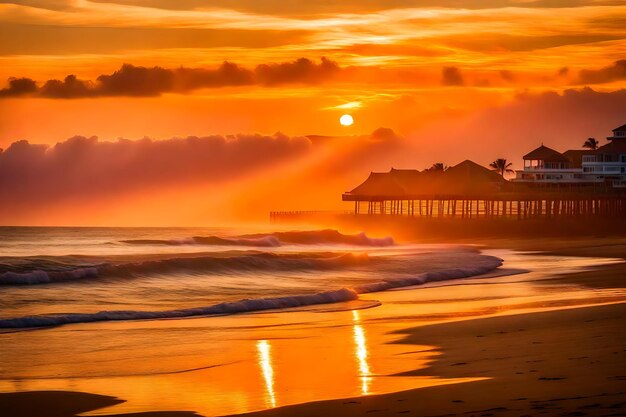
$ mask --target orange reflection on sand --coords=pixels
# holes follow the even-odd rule
[[[368,355],[366,335],[364,330],[360,324],[360,318],[358,310],[352,310],[354,324],[353,327],[353,336],[355,344],[355,355],[357,359],[359,368],[359,373],[361,381],[361,391],[362,395],[369,395],[369,386],[372,380],[369,363],[368,362]]]
[[[274,388],[274,372],[271,357],[271,344],[266,340],[259,340],[256,345],[257,348],[259,365],[262,372],[266,390],[266,401],[272,408],[277,406]]]

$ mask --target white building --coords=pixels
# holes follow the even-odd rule
[[[607,137],[608,143],[595,150],[571,150],[561,153],[543,145],[524,156],[524,169],[516,171],[516,178],[512,181],[540,185],[575,185],[579,186],[599,184],[615,187],[626,187],[626,124],[613,130],[613,136]]]

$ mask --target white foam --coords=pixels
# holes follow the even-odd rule
[[[490,256],[483,256],[480,262],[468,267],[421,273],[413,277],[388,279],[373,283],[364,284],[354,288],[356,292],[360,294],[383,291],[390,289],[420,285],[431,282],[465,278],[480,275],[491,271],[501,266],[504,263],[502,259]]]
[[[95,313],[76,313],[41,315],[0,320],[0,328],[22,328],[56,326],[66,324],[105,321],[134,320],[159,319],[231,314],[274,309],[280,309],[320,304],[326,304],[354,300],[358,298],[357,293],[351,289],[343,288],[338,290],[322,292],[315,294],[272,298],[252,299],[217,304],[212,306],[186,309],[154,312],[142,311],[103,311]]]
[[[344,288],[312,294],[270,298],[248,299],[232,302],[227,302],[205,307],[192,308],[166,311],[103,311],[95,313],[75,313],[42,315],[4,319],[0,319],[0,328],[22,328],[56,326],[66,324],[105,321],[160,319],[232,314],[275,309],[280,309],[341,302],[358,299],[358,294],[377,292],[397,288],[420,285],[431,282],[458,279],[484,274],[500,267],[503,263],[502,259],[490,256],[484,256],[476,264],[467,267],[422,273],[412,277],[387,279],[381,281],[358,286],[353,289]],[[34,279],[46,279],[38,270],[36,274],[11,274],[23,276],[27,275]],[[88,270],[94,268],[84,268]]]

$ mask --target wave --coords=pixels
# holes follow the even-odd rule
[[[363,232],[353,235],[343,234],[336,230],[330,229],[325,230],[303,231],[297,231],[275,232],[270,235],[276,238],[281,242],[291,244],[313,245],[320,244],[344,244],[362,246],[392,246],[394,242],[392,237],[376,238],[370,238]],[[256,234],[242,235],[243,238],[260,238],[268,235]]]
[[[16,272],[8,271],[0,274],[0,285],[32,285],[56,282],[61,282],[89,278],[96,278],[99,274],[99,269],[95,267],[90,267],[86,268],[79,268],[63,271],[51,271],[37,270],[26,272]]]
[[[189,245],[241,246],[260,247],[278,247],[287,244],[312,245],[335,244],[380,247],[395,245],[392,237],[374,238],[369,237],[363,232],[353,235],[343,234],[336,230],[328,229],[329,230],[276,232],[267,234],[253,234],[231,237],[209,236],[196,236],[187,238],[163,240],[159,239],[140,239],[122,240],[121,243],[133,245],[166,245],[170,246]]]
[[[504,262],[500,259],[486,255],[480,263],[469,267],[423,273],[412,277],[400,279],[390,279],[349,288],[344,288],[307,295],[302,295],[270,298],[248,299],[233,302],[229,302],[203,307],[164,311],[103,311],[95,313],[80,313],[52,314],[0,319],[0,328],[27,328],[57,326],[66,324],[95,322],[103,321],[139,320],[184,318],[202,316],[224,315],[257,311],[298,307],[320,304],[326,304],[356,300],[359,294],[375,292],[396,288],[420,285],[432,282],[465,278],[486,273],[498,268]]]
[[[182,272],[206,273],[211,272],[280,271],[337,269],[361,264],[371,261],[367,254],[344,254],[338,255],[334,253],[308,254],[288,254],[258,253],[241,256],[194,256],[178,257],[117,264],[107,263],[89,266],[71,267],[64,264],[47,262],[45,264],[49,269],[39,269],[36,262],[31,265],[32,270],[25,270],[23,265],[19,270],[0,273],[0,285],[30,285],[43,284],[102,277],[125,277]]]
[[[484,274],[492,271],[503,265],[502,259],[485,255],[486,260],[474,266],[422,273],[412,277],[387,279],[378,282],[363,284],[353,288],[359,294],[383,291],[396,288],[415,286],[435,282],[465,278]]]
[[[122,240],[121,243],[133,245],[162,245],[171,246],[194,245],[230,246],[268,247],[276,247],[281,246],[281,242],[275,237],[270,235],[257,238],[230,238],[215,236],[197,236],[188,238],[164,240],[156,239],[140,239]]]
[[[0,328],[20,328],[58,326],[64,324],[96,322],[101,321],[138,320],[184,318],[198,316],[223,315],[256,311],[297,307],[318,304],[326,304],[358,299],[357,293],[349,289],[343,288],[338,290],[321,292],[316,294],[271,298],[249,299],[233,302],[220,303],[212,306],[186,309],[153,312],[145,311],[103,311],[96,313],[76,313],[41,315],[0,320]]]

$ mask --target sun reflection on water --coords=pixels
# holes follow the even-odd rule
[[[355,355],[358,363],[361,382],[361,391],[362,395],[369,395],[369,387],[372,379],[368,359],[368,355],[366,335],[364,330],[360,323],[360,318],[358,310],[352,310],[354,324],[353,327],[353,334],[355,346]]]
[[[258,340],[256,346],[257,348],[259,365],[262,372],[266,390],[266,401],[272,408],[277,406],[275,391],[274,390],[274,372],[271,357],[271,344],[266,340]]]

